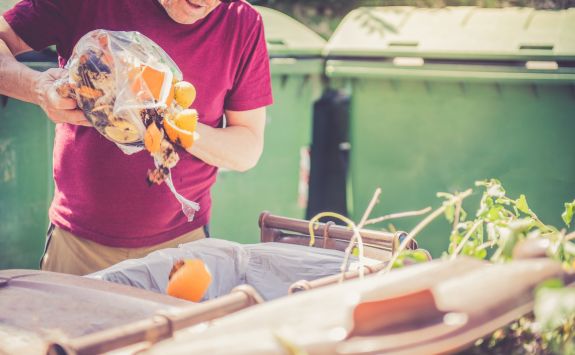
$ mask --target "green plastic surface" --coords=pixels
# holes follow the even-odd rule
[[[276,10],[270,8],[255,6],[262,16],[264,22],[267,44],[270,57],[281,57],[285,56],[289,58],[307,56],[321,56],[324,47],[326,42],[323,38],[296,20]]]
[[[307,194],[305,190],[300,194],[300,174],[301,152],[310,146],[313,104],[322,91],[321,75],[324,69],[322,60],[312,58],[321,54],[325,41],[309,29],[286,15],[274,10],[258,7],[263,18],[271,61],[272,85],[275,104],[267,108],[267,117],[264,152],[256,167],[244,173],[220,170],[217,181],[212,190],[212,215],[210,228],[211,234],[215,237],[246,243],[254,243],[259,241],[258,217],[262,211],[267,210],[275,214],[297,218],[304,218]]]
[[[439,191],[454,192],[474,187],[474,181],[493,177],[501,180],[512,198],[525,193],[530,205],[544,222],[563,227],[560,216],[564,203],[575,199],[575,157],[572,144],[575,127],[575,71],[572,65],[565,65],[565,61],[575,59],[575,10],[537,11],[530,9],[488,9],[466,8],[426,9],[392,8],[362,8],[349,14],[330,40],[325,53],[330,57],[326,65],[326,75],[332,79],[332,85],[346,88],[352,95],[350,126],[351,132],[350,183],[351,217],[359,221],[376,187],[382,187],[383,194],[371,217],[397,212],[440,206],[441,202],[434,194]],[[419,243],[436,257],[448,247],[450,225],[441,217],[418,236]],[[421,218],[391,220],[395,228],[409,231]],[[477,207],[479,188],[465,205],[474,212]]]
[[[354,208],[352,218],[358,221],[377,186],[383,188],[382,198],[371,216],[375,217],[395,212],[421,209],[427,206],[438,208],[442,202],[434,195],[437,191],[460,192],[474,185],[474,181],[493,177],[501,180],[506,188],[509,196],[517,198],[522,193],[526,195],[530,206],[544,222],[562,227],[561,215],[564,203],[575,199],[575,159],[572,136],[575,129],[575,91],[571,85],[522,85],[514,84],[376,80],[363,80],[354,86],[351,127],[351,178]],[[421,246],[431,251],[435,258],[448,247],[450,225],[441,217],[418,236]],[[421,217],[390,221],[396,228],[409,231]],[[465,205],[471,212],[478,209],[478,196],[473,196]]]
[[[540,60],[553,59],[566,59],[573,60],[575,56],[575,9],[560,11],[544,11],[527,8],[490,9],[471,7],[450,7],[439,9],[432,9],[408,7],[363,7],[350,12],[342,21],[330,39],[325,51],[330,56],[394,57],[403,56],[414,56],[428,58],[474,59],[536,59]]]
[[[53,193],[52,166],[52,149],[54,133],[54,126],[39,107],[13,99],[4,98],[6,105],[0,105],[0,269],[11,268],[37,268],[42,254],[48,222],[48,209]]]

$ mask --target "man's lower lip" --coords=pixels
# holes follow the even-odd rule
[[[188,0],[186,0],[186,3],[191,7],[194,9],[199,9],[203,7],[199,5],[197,5]]]

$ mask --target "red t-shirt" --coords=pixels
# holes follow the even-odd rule
[[[193,83],[197,90],[197,98],[193,105],[200,115],[200,122],[215,127],[221,127],[224,109],[236,111],[248,110],[270,105],[272,101],[268,58],[261,16],[246,2],[221,3],[206,17],[191,25],[181,25],[171,19],[157,0],[24,0],[3,15],[15,32],[33,49],[39,50],[56,43],[61,67],[70,56],[75,44],[83,35],[92,30],[139,31],[160,45],[180,67],[185,80]],[[114,143],[107,140],[92,128],[59,123],[56,127],[53,161],[54,165],[55,193],[49,213],[52,223],[79,236],[106,245],[120,247],[142,247],[164,242],[208,223],[211,205],[210,188],[216,179],[217,168],[207,164],[181,149],[179,163],[172,171],[175,189],[185,197],[201,205],[192,222],[188,222],[179,203],[165,184],[148,187],[146,180],[146,172],[154,167],[152,157],[145,151],[126,156]]]

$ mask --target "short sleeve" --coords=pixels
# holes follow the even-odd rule
[[[79,0],[22,0],[11,9],[4,13],[3,16],[7,22],[18,36],[29,46],[33,49],[39,51],[51,45],[61,45],[69,35],[73,24],[73,14],[78,6]]]
[[[264,31],[263,23],[260,15],[258,14],[256,23],[253,29],[247,38],[247,42],[241,55],[233,86],[226,96],[225,109],[235,111],[244,111],[266,106],[273,104],[270,73],[270,67]]]

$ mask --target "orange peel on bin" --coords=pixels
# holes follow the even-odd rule
[[[189,260],[180,260],[175,262],[169,276],[169,280],[166,292],[168,295],[194,302],[200,302],[208,289],[212,281],[212,276],[209,270],[202,260],[198,259],[191,259]]]

